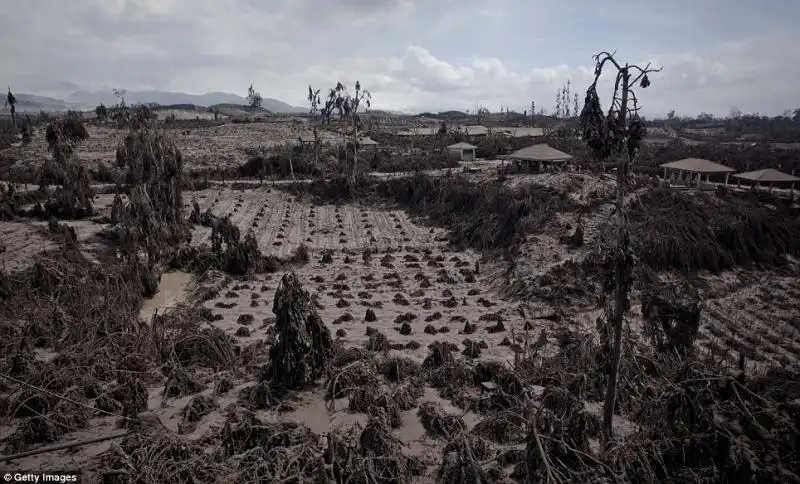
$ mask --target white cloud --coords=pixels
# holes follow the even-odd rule
[[[0,57],[8,83],[21,92],[51,92],[66,81],[87,87],[112,86],[133,89],[149,88],[192,92],[223,91],[243,93],[251,82],[265,95],[303,106],[308,84],[325,89],[340,80],[351,86],[357,79],[374,94],[374,107],[405,110],[472,109],[477,102],[495,110],[502,105],[522,110],[534,99],[538,105],[552,110],[557,89],[569,79],[581,98],[592,77],[591,55],[598,48],[581,39],[604,38],[627,45],[618,32],[636,32],[635,48],[619,51],[620,58],[663,64],[664,72],[652,75],[652,88],[639,94],[646,113],[661,114],[675,108],[680,114],[695,115],[701,110],[725,115],[734,104],[746,112],[778,113],[798,103],[800,68],[795,47],[800,37],[794,30],[781,28],[779,11],[770,30],[748,30],[749,37],[731,42],[722,33],[746,20],[754,7],[741,0],[692,10],[680,5],[631,2],[612,16],[591,1],[553,2],[533,7],[522,1],[498,0],[491,9],[476,0],[425,2],[418,0],[273,0],[84,0],[80,1],[8,0],[0,3]],[[611,78],[601,82],[601,96],[610,88]],[[716,7],[721,24],[712,24]],[[706,25],[708,32],[692,30],[700,24]],[[683,21],[687,29],[675,29]]]

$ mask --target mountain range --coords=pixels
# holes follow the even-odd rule
[[[21,93],[15,93],[17,104],[16,108],[18,112],[61,112],[69,110],[89,111],[101,104],[108,106],[117,104],[117,98],[111,90],[94,91],[78,90],[61,97],[53,97],[41,95]],[[147,103],[154,103],[162,105],[191,104],[198,106],[210,106],[221,104],[248,105],[247,98],[235,94],[219,92],[214,92],[197,95],[177,92],[150,90],[152,91],[129,91],[125,93],[125,99],[128,104]],[[262,108],[277,113],[308,113],[308,108],[294,106],[276,99],[264,98],[262,102]]]

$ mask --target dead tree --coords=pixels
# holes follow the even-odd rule
[[[314,167],[318,168],[319,152],[319,142],[318,117],[320,113],[319,107],[320,105],[320,89],[312,90],[311,86],[309,85],[307,98],[310,104],[310,108],[309,112],[312,119],[312,125],[314,140]]]
[[[354,158],[352,174],[352,178],[355,182],[357,172],[358,158],[358,130],[359,120],[358,111],[363,102],[367,110],[371,105],[371,94],[368,90],[362,89],[359,81],[356,81],[355,86],[355,95],[346,97],[349,102],[349,111],[352,122],[353,132]]]
[[[16,128],[16,107],[17,101],[15,97],[11,91],[9,86],[5,104],[9,106],[10,112],[12,119],[12,123]]]
[[[253,84],[251,84],[248,89],[247,100],[248,100],[248,104],[252,110],[261,108],[262,106],[263,99],[260,93],[254,90]]]
[[[361,88],[360,82],[356,80],[355,87],[355,91],[352,96],[340,81],[335,87],[329,91],[329,102],[338,111],[340,119],[344,122],[343,140],[346,153],[346,134],[348,127],[348,121],[353,130],[352,137],[352,141],[354,152],[354,158],[351,179],[355,181],[357,171],[358,159],[358,111],[362,104],[369,108],[371,104],[372,95],[369,91]]]
[[[617,246],[612,256],[607,259],[609,273],[604,290],[605,295],[613,295],[613,308],[607,301],[605,333],[607,343],[613,340],[603,416],[602,437],[607,444],[613,436],[613,414],[615,406],[617,382],[621,358],[622,326],[625,314],[630,308],[630,291],[632,283],[633,256],[630,244],[630,238],[623,213],[626,187],[629,181],[630,164],[636,155],[645,132],[644,124],[638,115],[638,99],[633,89],[637,84],[643,89],[650,85],[648,74],[662,71],[648,65],[644,67],[619,63],[612,53],[602,52],[594,57],[596,63],[594,80],[587,90],[584,106],[580,116],[580,120],[583,137],[595,158],[599,160],[617,158],[616,198]],[[604,70],[609,65],[616,74],[613,96],[607,114],[603,113],[597,92],[597,83]]]

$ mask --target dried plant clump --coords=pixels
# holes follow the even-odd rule
[[[112,443],[111,448],[101,455],[102,468],[104,471],[103,482],[118,484],[133,482],[213,482],[220,469],[204,453],[204,446],[198,443],[184,441],[169,433],[160,422],[156,423],[151,419],[143,426],[127,436],[119,443]]]
[[[195,395],[184,408],[182,412],[182,420],[179,426],[180,433],[188,433],[193,431],[197,423],[201,420],[203,416],[207,415],[217,407],[217,402],[213,399],[204,395]]]
[[[270,272],[275,270],[275,262],[271,259],[264,257],[259,249],[254,233],[250,228],[242,239],[238,227],[227,217],[223,219],[215,219],[212,228],[212,250],[217,267],[230,274],[243,275],[253,272]]]
[[[52,158],[45,161],[40,170],[40,186],[43,192],[47,185],[54,184],[60,186],[45,206],[46,213],[65,219],[69,219],[91,215],[93,211],[92,202],[94,195],[91,185],[91,178],[88,171],[78,158],[76,152],[76,144],[88,138],[88,134],[81,120],[69,117],[63,120],[56,121],[47,126],[46,139]]]
[[[121,213],[121,237],[129,253],[136,254],[140,249],[146,253],[148,266],[152,266],[165,258],[174,255],[176,247],[189,239],[189,231],[182,214],[183,204],[181,194],[183,159],[180,151],[165,133],[148,130],[141,130],[129,132],[117,150],[117,166],[126,170],[125,180],[131,187],[128,204]]]
[[[252,410],[264,410],[273,408],[281,404],[280,398],[284,395],[276,392],[280,390],[272,386],[270,381],[264,379],[262,374],[262,378],[255,384],[242,389],[239,393],[238,398],[239,403],[245,408]]]
[[[215,380],[213,390],[213,396],[220,396],[224,395],[234,388],[234,384],[232,380],[229,375],[223,374],[218,376]]]
[[[391,433],[390,419],[385,409],[378,407],[370,415],[368,422],[361,434],[360,439],[360,445],[363,455],[390,456],[399,454],[401,449],[401,444]]]
[[[355,427],[344,435],[333,432],[328,435],[324,459],[326,464],[325,482],[368,482],[409,484],[424,472],[425,466],[417,458],[405,456],[401,453],[402,445],[391,433],[385,417],[379,411],[369,417],[366,427],[359,433]]]
[[[760,201],[737,195],[721,195],[706,193],[691,194],[667,189],[653,189],[647,191],[632,201],[626,215],[636,254],[643,265],[652,270],[674,269],[686,274],[702,270],[717,272],[737,267],[768,266],[783,266],[787,255],[800,255],[800,222],[788,210],[773,210]],[[610,234],[604,234],[603,239],[608,239]]]
[[[231,339],[222,329],[215,328],[205,328],[199,331],[192,329],[181,334],[173,343],[172,350],[178,361],[182,366],[197,365],[217,369],[225,369],[232,368],[236,361],[236,354]]]
[[[414,320],[418,317],[417,315],[413,313],[407,312],[396,317],[395,320],[395,324],[400,324],[407,323]]]
[[[583,403],[565,390],[557,388],[548,388],[543,395],[540,407],[535,413],[530,426],[525,465],[525,472],[529,480],[549,479],[552,475],[568,476],[572,479],[588,479],[595,470],[587,466],[585,456],[591,455],[588,440],[590,427],[597,427],[596,421],[583,409]]]
[[[368,328],[368,339],[365,343],[364,346],[367,350],[377,352],[387,352],[390,348],[390,343],[386,335],[378,331],[371,328]],[[369,331],[371,329],[373,331]]]
[[[505,410],[494,412],[486,416],[479,422],[475,426],[471,432],[472,434],[500,444],[516,444],[525,442],[528,431],[527,426],[528,422],[519,408],[513,408],[515,409]]]
[[[437,482],[475,484],[494,482],[480,464],[491,456],[488,445],[480,439],[461,434],[447,444],[443,452],[442,464],[437,471]]]
[[[429,353],[423,362],[423,367],[427,369],[435,369],[452,362],[455,360],[450,347],[445,343],[438,341],[433,343],[429,347]]]
[[[333,358],[330,363],[330,367],[336,369],[342,368],[350,363],[360,360],[372,360],[374,356],[365,349],[351,347],[349,348],[345,348],[339,347],[335,353]]]
[[[276,291],[273,308],[276,318],[275,326],[278,334],[278,342],[270,350],[270,363],[267,375],[272,384],[283,390],[300,390],[311,384],[323,375],[333,355],[333,340],[329,330],[310,303],[310,296],[302,287],[297,277],[293,272],[284,275]]]
[[[174,366],[171,371],[167,380],[164,386],[163,394],[165,398],[170,397],[175,398],[194,394],[203,390],[204,386],[196,380],[183,368],[179,366]]]
[[[382,362],[380,366],[380,371],[388,381],[393,382],[402,382],[409,378],[413,378],[419,376],[422,369],[420,365],[412,360],[402,357],[392,357]]]
[[[250,325],[254,320],[254,316],[250,314],[241,314],[237,319],[237,323],[241,325]]]
[[[662,286],[657,289],[649,287],[642,295],[642,311],[644,322],[644,332],[650,339],[657,351],[685,355],[692,350],[700,326],[701,304],[698,294],[681,294]]]
[[[464,345],[464,349],[462,352],[463,355],[469,358],[477,358],[481,356],[482,349],[479,343],[469,339],[465,339],[462,344]]]
[[[328,378],[326,399],[330,401],[348,396],[350,392],[364,387],[373,388],[377,387],[380,383],[378,370],[375,361],[367,355],[362,355],[361,357],[341,367],[332,370]]]
[[[420,406],[417,413],[423,426],[428,434],[434,438],[441,438],[445,440],[451,440],[459,434],[466,430],[466,426],[463,420],[460,416],[449,414],[444,411],[440,405],[434,402],[423,402]]]

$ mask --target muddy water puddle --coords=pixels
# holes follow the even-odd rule
[[[192,280],[192,275],[188,273],[179,271],[164,273],[158,286],[158,291],[151,299],[145,299],[139,313],[140,320],[149,321],[154,313],[173,308],[186,300]]]

